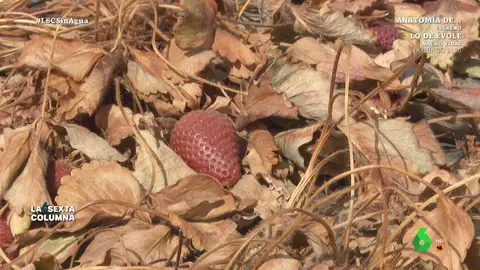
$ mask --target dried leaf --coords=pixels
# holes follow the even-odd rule
[[[309,64],[316,64],[317,71],[325,72],[331,74],[332,72],[337,52],[333,47],[326,44],[320,43],[316,40],[310,37],[304,37],[293,44],[287,51],[288,54],[295,59],[303,61]],[[393,76],[393,72],[389,68],[381,67],[374,62],[367,53],[355,46],[352,46],[351,72],[350,76],[351,80],[357,80],[372,79],[380,81],[384,81]],[[342,51],[339,62],[336,75],[336,82],[344,82],[347,69],[347,55],[346,51]]]
[[[212,50],[219,55],[227,58],[231,63],[235,63],[238,61],[242,64],[246,66],[251,66],[259,63],[260,59],[246,46],[239,40],[233,35],[225,30],[217,29],[215,36],[215,42],[213,43]]]
[[[31,216],[25,213],[21,215],[17,215],[14,211],[10,211],[8,217],[8,227],[9,225],[11,231],[14,236],[20,235],[26,232],[30,229],[31,223],[32,223]]]
[[[95,66],[90,74],[77,90],[75,89],[64,96],[62,98],[59,102],[60,106],[57,111],[60,115],[64,115],[67,120],[73,119],[77,115],[81,113],[86,113],[90,116],[94,113],[103,100],[104,97],[111,82],[114,72],[121,63],[122,57],[120,51],[116,51],[113,55],[105,55]]]
[[[297,260],[290,257],[286,255],[273,255],[269,257],[271,258],[267,258],[266,262],[261,265],[258,269],[259,270],[268,270],[272,269],[287,270],[298,270],[302,269],[302,267],[301,263]]]
[[[180,228],[185,237],[192,240],[193,246],[196,249],[209,251],[220,245],[239,238],[239,234],[236,229],[237,225],[233,222],[229,220],[224,220],[207,223],[202,223],[198,222],[194,223],[188,222],[183,220],[174,214],[170,214],[169,219],[172,224]]]
[[[196,172],[192,169],[172,150],[162,141],[156,139],[150,132],[141,130],[140,132],[147,143],[160,160],[162,163],[160,167],[154,159],[151,160],[146,149],[141,145],[137,145],[137,158],[134,163],[135,167],[135,171],[133,174],[144,188],[148,191],[151,184],[152,178],[152,166],[151,162],[153,162],[156,169],[156,177],[152,192],[156,193],[160,191],[165,187],[176,183],[182,178],[196,174]]]
[[[248,140],[251,145],[255,148],[260,156],[263,163],[270,173],[272,169],[272,166],[278,164],[279,159],[278,158],[278,154],[276,153],[279,149],[274,140],[271,134],[265,128],[260,126],[253,131],[248,135]]]
[[[271,80],[272,85],[274,90],[279,93],[284,93],[292,103],[298,106],[299,112],[303,117],[319,120],[326,120],[328,113],[328,98],[330,90],[330,81],[329,76],[325,73],[318,72],[311,69],[301,69],[297,66],[286,64],[281,64],[279,60],[273,66],[274,71]],[[334,102],[332,114],[334,121],[339,119],[344,113],[344,103],[341,98],[337,98]],[[334,89],[334,95],[338,92]]]
[[[281,209],[281,205],[277,199],[281,195],[278,191],[270,189],[267,187],[260,184],[256,178],[252,175],[245,175],[239,180],[232,190],[233,193],[244,201],[253,200],[257,201],[257,204],[254,209],[257,214],[263,219],[266,219],[270,217],[275,213]]]
[[[183,72],[188,74],[197,75],[205,69],[215,56],[215,53],[210,50],[196,51],[184,51],[180,48],[177,45],[174,41],[171,41],[168,50],[168,61],[174,64],[177,69]],[[180,76],[173,70],[167,67],[166,77],[170,79],[176,84],[180,83],[187,79]],[[213,0],[206,0],[211,1]]]
[[[142,69],[140,65],[133,61],[129,61],[127,67],[127,76],[134,86],[136,90],[140,93],[144,95],[148,95],[152,94],[163,93],[163,94],[167,93],[170,86],[164,81],[160,78],[155,77],[149,73]]]
[[[331,252],[328,246],[330,244],[330,238],[328,237],[328,233],[325,227],[321,223],[314,221],[309,221],[304,224],[302,230],[307,238],[308,243],[311,245],[316,257],[319,258],[324,258],[328,256],[331,256]],[[333,217],[326,216],[321,218],[327,223],[330,228],[334,225],[337,218]],[[374,237],[371,238],[375,239]]]
[[[7,191],[4,197],[16,214],[20,215],[24,213],[31,214],[31,207],[41,205],[46,201],[50,206],[52,203],[49,193],[46,186],[45,177],[48,161],[48,156],[44,149],[40,145],[39,143],[36,143],[23,171],[13,184],[11,188]]]
[[[63,263],[72,253],[77,247],[78,242],[86,233],[86,231],[80,231],[75,233],[68,235],[53,236],[46,240],[46,242],[39,247],[35,252],[29,254],[26,259],[30,261],[36,260],[41,257],[42,254],[46,253],[51,255],[55,257],[58,262]],[[28,246],[24,247],[20,250],[20,255],[21,255],[35,246],[37,244],[33,244]]]
[[[394,20],[396,21],[399,19],[411,19],[415,18],[416,19],[422,16],[426,13],[425,9],[421,6],[417,4],[409,3],[405,3],[400,2],[396,3],[391,3],[394,10]],[[403,27],[396,28],[402,33],[402,39],[411,40],[411,33],[416,33],[420,32],[420,24],[416,23],[410,23],[402,24]]]
[[[453,89],[439,88],[434,88],[426,89],[428,93],[432,94],[436,98],[441,102],[445,103],[457,109],[464,109],[472,111],[480,110],[480,89],[476,88]]]
[[[286,0],[262,0],[264,1],[257,2],[257,8],[264,11],[260,14],[263,15],[262,19],[267,23],[273,23],[274,15],[278,13],[276,12],[282,11],[285,7]]]
[[[298,21],[295,22],[299,24],[309,32],[321,36],[325,36],[341,40],[348,43],[359,44],[371,44],[373,40],[372,33],[361,25],[358,21],[351,17],[345,17],[342,11],[330,11],[320,15],[320,13],[311,9],[300,7],[296,7],[293,5],[289,5],[290,9]]]
[[[118,106],[111,104],[101,107],[95,114],[95,122],[98,128],[100,128],[103,132],[107,141],[114,146],[120,144],[121,140],[129,136],[133,135],[132,129],[125,118],[123,116]],[[131,110],[128,108],[124,108],[127,116],[132,119],[133,115]]]
[[[208,106],[205,110],[210,111],[215,111],[224,112],[229,111],[230,105],[231,105],[231,101],[229,98],[220,96],[217,96],[214,103]]]
[[[84,253],[79,260],[82,267],[90,266],[105,265],[105,264],[121,266],[126,264],[127,260],[130,264],[135,265],[142,263],[148,263],[160,258],[168,258],[175,249],[178,244],[178,237],[173,232],[170,227],[163,225],[151,225],[135,221],[131,221],[126,225],[113,228],[97,234],[94,239],[88,246]],[[186,249],[183,249],[182,255],[186,254]],[[128,253],[125,255],[124,247]]]
[[[236,128],[240,130],[247,125],[260,119],[266,118],[274,116],[292,119],[298,119],[298,114],[297,109],[287,98],[284,93],[278,93],[273,90],[270,84],[266,83],[261,83],[260,86],[253,86],[250,90],[240,114],[236,121]]]
[[[433,166],[435,162],[431,155],[431,151],[420,147],[419,140],[413,130],[413,125],[405,121],[395,120],[379,120],[378,122],[364,121],[350,125],[350,135],[353,143],[360,152],[373,164],[384,164],[415,173],[426,174],[433,170]],[[390,180],[393,180],[402,185],[405,189],[409,190],[409,183],[400,181],[398,175]],[[382,174],[387,175],[391,175],[396,173],[382,169]],[[340,129],[345,132],[345,127],[341,126]]]
[[[277,134],[274,138],[283,155],[289,159],[299,166],[303,168],[305,167],[305,161],[299,150],[300,147],[305,144],[312,141],[314,132],[318,129],[318,125],[313,125],[307,127],[298,129],[294,129],[283,132]]]
[[[213,0],[181,0],[180,4],[185,10],[184,17],[178,19],[177,23],[174,28],[175,43],[183,50],[192,50],[202,48],[207,48],[211,46],[213,42],[217,8],[217,3]]]
[[[446,164],[446,158],[444,153],[438,142],[435,137],[429,125],[426,121],[422,121],[412,126],[412,130],[418,140],[419,147],[426,150],[430,152],[434,161],[436,165],[443,166]]]
[[[134,205],[137,204],[143,195],[141,188],[138,182],[128,169],[122,167],[116,163],[104,161],[94,161],[85,165],[80,169],[73,169],[70,176],[66,176],[62,179],[63,183],[58,190],[58,195],[55,199],[58,205],[69,206],[73,206],[77,211],[87,204],[97,200],[115,200],[120,201]],[[91,222],[111,217],[124,217],[127,208],[123,206],[112,204],[98,204],[89,207],[82,211],[76,214],[76,221],[65,223],[65,227],[75,230],[81,229]]]
[[[375,0],[340,0],[342,1],[337,1],[326,4],[333,10],[337,10],[348,11],[352,13],[355,13],[363,11],[368,8],[371,7]],[[392,4],[396,4],[394,3],[389,3]]]
[[[134,86],[141,94],[146,95],[161,93],[165,94],[171,91],[171,86],[165,81],[164,77],[166,76],[165,72],[166,64],[153,52],[146,52],[130,48],[131,51],[136,61],[129,61],[127,68],[127,76]]]
[[[81,126],[74,124],[70,124],[64,123],[60,125],[67,131],[67,133],[69,142],[72,147],[82,152],[88,157],[93,160],[121,161],[122,162],[126,160],[126,158],[114,148],[108,144],[108,142],[103,139],[87,129]]]
[[[218,249],[212,253],[206,253],[201,256],[198,260],[203,260],[196,265],[195,269],[207,269],[213,264],[231,259],[233,255],[237,252],[240,247],[242,243],[240,242],[232,242],[238,240],[241,236],[235,229],[236,225],[227,220],[215,224],[209,225],[209,223],[205,223],[206,226],[213,227],[213,229],[216,229],[216,233],[212,233],[211,235],[214,239],[218,239],[216,243],[212,243],[212,247],[207,248],[207,250],[211,250],[220,246],[220,245],[224,245],[224,247]]]
[[[73,78],[76,81],[82,81],[90,72],[97,61],[103,56],[104,52],[102,46],[92,44],[84,43],[80,41],[69,41],[57,39],[55,43],[54,52],[52,62],[52,66]],[[30,40],[22,50],[21,54],[16,61],[19,66],[26,66],[34,68],[47,70],[49,61],[52,52],[53,38],[49,36],[32,35]]]
[[[449,270],[458,270],[462,269],[461,264],[465,258],[468,250],[474,238],[475,231],[473,222],[467,213],[451,201],[440,197],[437,201],[437,207],[432,211],[423,216],[430,224],[434,224],[437,229],[445,235],[446,240],[436,231],[422,220],[420,219],[415,222],[413,226],[403,237],[403,242],[408,249],[403,250],[401,254],[413,259],[419,257],[425,260],[434,261],[441,264]],[[432,253],[433,248],[430,248],[428,252],[415,252],[412,242],[419,229],[423,227],[426,228],[426,232],[434,244],[438,238],[443,240],[443,252],[439,253],[438,252]],[[450,257],[454,265],[450,265]]]
[[[255,148],[253,148],[249,150],[247,155],[246,155],[242,161],[242,165],[249,167],[250,169],[251,174],[257,177],[267,175],[270,173],[265,166],[259,154]]]
[[[170,212],[178,215],[187,220],[201,221],[210,220],[224,216],[237,210],[237,202],[232,194],[224,189],[222,184],[211,176],[200,174],[188,176],[183,178],[176,183],[165,188],[155,195],[153,205],[154,209],[166,209]]]
[[[31,134],[31,126],[27,126],[13,131],[5,131],[5,138],[4,136],[5,143],[3,147],[4,151],[0,153],[0,196],[2,197],[10,186],[13,181],[16,177],[20,170],[27,160],[30,153],[30,146],[29,142]]]

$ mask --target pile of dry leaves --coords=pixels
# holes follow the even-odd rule
[[[289,269],[477,269],[480,262],[480,73],[479,4],[477,0],[399,0],[385,1],[363,0],[84,0],[80,1],[0,0],[0,192],[1,200],[0,239],[0,261],[5,269]],[[216,111],[231,118],[242,146],[239,162],[242,176],[234,186],[226,188],[214,177],[194,171],[170,146],[170,135],[177,121],[188,112],[197,110]],[[425,36],[438,30],[444,23],[399,23],[399,18],[454,17],[462,35],[461,46],[444,46],[442,52],[434,51],[414,35]],[[75,207],[75,221],[53,222],[31,221],[43,204]],[[412,243],[420,228],[425,228],[433,244],[427,252],[417,252]]]

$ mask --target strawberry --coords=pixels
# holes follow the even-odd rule
[[[239,158],[239,142],[233,124],[227,116],[216,112],[197,110],[185,114],[176,124],[171,135],[171,147],[186,163],[186,164],[199,173],[204,173],[212,176],[219,180],[224,186],[232,186],[239,180],[241,173]]]
[[[11,232],[10,227],[9,228],[7,217],[8,217],[8,213],[6,210],[0,218],[0,249],[1,247],[4,251],[6,247],[13,243],[14,239],[14,237]]]
[[[55,160],[54,162],[49,164],[47,171],[47,178],[46,176],[47,184],[47,188],[51,196],[51,197],[55,197],[57,193],[58,189],[62,183],[61,182],[61,178],[67,175],[70,175],[72,168],[69,163],[63,160]]]
[[[370,29],[375,36],[376,36],[378,45],[381,47],[383,52],[386,52],[392,50],[392,47],[393,43],[397,37],[397,30],[393,24],[390,24],[385,22],[377,21],[370,25],[369,29]]]

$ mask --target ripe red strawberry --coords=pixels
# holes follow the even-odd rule
[[[70,175],[72,168],[69,163],[63,160],[55,160],[54,162],[49,164],[47,171],[47,178],[46,176],[47,184],[47,188],[52,198],[56,196],[57,194],[58,188],[60,187],[61,183],[61,178],[67,175]]]
[[[190,167],[199,173],[204,173],[213,176],[226,186],[234,185],[238,181],[241,175],[239,159],[239,142],[232,122],[225,115],[215,112],[197,110],[186,114],[177,122],[171,135],[171,147]]]
[[[395,25],[384,22],[374,22],[369,28],[375,36],[376,36],[378,45],[382,48],[382,51],[385,52],[392,50],[392,47],[393,43],[397,37],[397,29],[393,26]]]
[[[8,223],[7,216],[8,218],[8,213],[6,210],[0,218],[0,249],[1,247],[4,251],[5,247],[9,246],[14,241],[14,237],[11,232],[9,225],[8,227]]]

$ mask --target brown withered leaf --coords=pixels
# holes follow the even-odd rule
[[[212,237],[217,237],[217,242],[212,245],[213,247],[206,250],[212,250],[224,244],[224,247],[218,249],[212,253],[205,253],[197,260],[201,260],[194,269],[208,269],[210,265],[216,264],[223,261],[229,260],[236,252],[240,247],[242,243],[240,242],[232,242],[238,240],[241,236],[235,229],[235,225],[226,219],[225,221],[221,221],[217,224],[213,224],[213,228],[217,227],[216,234],[211,234]],[[210,223],[206,223],[205,225],[209,226]]]
[[[267,118],[273,116],[281,117],[291,119],[298,119],[298,109],[287,98],[284,93],[278,93],[273,90],[271,84],[264,82],[257,86],[250,87],[249,93],[238,117],[236,121],[236,128],[240,130],[247,125],[260,119]]]
[[[282,195],[278,191],[269,188],[259,183],[259,182],[254,176],[249,174],[242,177],[233,188],[232,191],[233,193],[244,201],[253,200],[258,201],[254,209],[257,214],[263,219],[267,219],[275,213],[280,210],[281,206],[280,202],[276,199]]]
[[[439,179],[444,183],[451,185],[456,184],[459,180],[452,174],[449,171],[441,169],[437,167],[433,167],[435,168],[428,174],[423,177],[423,178],[426,182],[431,183],[438,179]],[[421,183],[412,183],[413,186],[418,186],[418,190],[414,190],[410,189],[409,191],[410,191],[414,194],[420,194],[428,188],[423,184]]]
[[[299,260],[294,259],[287,255],[275,254],[276,255],[271,255],[267,257],[265,262],[259,267],[256,269],[261,270],[279,269],[292,270],[298,270],[302,269],[302,265]]]
[[[240,236],[236,229],[237,225],[233,222],[229,220],[224,220],[206,223],[196,222],[188,222],[182,219],[178,216],[172,213],[169,216],[169,220],[174,226],[179,227],[186,238],[192,240],[193,247],[199,250],[204,250],[209,251],[220,245],[239,238]]]
[[[374,41],[372,33],[356,20],[351,17],[345,17],[343,11],[330,11],[323,14],[320,13],[314,9],[312,9],[301,7],[297,7],[294,5],[289,5],[290,10],[296,18],[296,24],[301,26],[310,33],[322,36],[326,36],[354,44],[370,44]]]
[[[426,150],[430,152],[434,161],[436,165],[442,166],[446,164],[446,158],[444,153],[441,147],[432,131],[429,124],[425,121],[422,121],[412,126],[412,130],[418,140],[419,147]]]
[[[237,79],[249,79],[255,69],[253,68],[248,67],[244,65],[239,62],[237,62],[232,65],[232,66],[229,73],[229,78]]]
[[[117,50],[117,51],[110,55],[105,55],[95,66],[89,75],[81,85],[77,91],[72,91],[65,95],[59,102],[60,105],[57,111],[60,115],[64,115],[65,119],[69,120],[74,118],[77,115],[81,113],[86,113],[90,116],[94,113],[103,100],[112,79],[114,71],[118,68],[122,60],[122,56],[121,52]],[[72,63],[75,63],[70,59],[68,60]]]
[[[432,157],[432,152],[425,148],[420,147],[419,140],[413,130],[413,125],[405,121],[391,119],[387,120],[378,120],[377,122],[367,121],[358,122],[350,125],[350,135],[353,143],[360,152],[373,164],[380,164],[389,165],[404,170],[424,175],[433,170],[435,161]],[[409,191],[409,183],[401,181],[399,176],[393,177],[396,173],[382,169],[382,174],[393,176],[389,179],[395,181]],[[339,128],[346,134],[346,127],[340,125]],[[428,139],[435,139],[431,137]]]
[[[210,111],[228,112],[230,110],[231,100],[231,99],[225,97],[219,96],[217,96],[214,103],[208,106],[205,110]]]
[[[277,152],[279,149],[274,140],[273,137],[267,129],[262,125],[256,125],[253,131],[248,134],[248,140],[252,147],[255,148],[258,153],[259,154],[264,165],[267,168],[268,172],[271,172],[273,166],[277,164],[279,160]]]
[[[182,178],[186,177],[197,173],[187,165],[180,156],[179,156],[161,140],[157,140],[150,132],[143,130],[139,131],[147,143],[160,160],[162,164],[160,167],[154,159],[151,160],[147,151],[144,146],[139,144],[137,147],[137,157],[134,164],[135,170],[133,174],[138,180],[141,185],[147,190],[149,190],[152,179],[152,166],[151,162],[154,162],[156,177],[152,192],[159,192],[165,187],[174,184]]]
[[[437,207],[430,212],[424,215],[425,219],[436,227],[446,238],[444,238],[428,224],[419,218],[403,237],[403,242],[408,249],[402,250],[402,255],[411,258],[420,258],[442,264],[445,267],[450,270],[465,269],[460,266],[466,256],[468,250],[471,244],[475,234],[474,225],[470,216],[461,208],[448,199],[440,198],[437,201]],[[431,253],[435,248],[430,248],[428,252],[416,252],[413,246],[412,242],[418,230],[422,227],[427,228],[426,233],[435,244],[436,239],[441,239],[444,241],[443,246],[443,252],[439,252]],[[451,259],[453,265],[450,265],[450,257]]]
[[[330,81],[329,74],[323,72],[319,72],[308,68],[305,69],[298,66],[289,64],[283,59],[278,59],[272,66],[272,76],[270,80],[275,91],[279,93],[284,93],[292,103],[298,106],[299,114],[305,117],[320,120],[326,120],[328,113],[328,109],[330,86]],[[334,121],[338,120],[344,113],[344,102],[340,97],[334,100],[332,115]],[[334,95],[339,92],[334,89]]]
[[[371,7],[375,0],[339,0],[341,1],[337,1],[330,3],[326,4],[330,9],[335,10],[348,11],[354,14],[360,11],[362,11],[369,7]]]
[[[250,148],[247,155],[243,158],[242,163],[242,164],[250,169],[250,173],[256,177],[267,175],[270,173],[265,166],[259,154],[255,148]]]
[[[202,174],[188,176],[183,178],[176,183],[162,189],[161,191],[154,195],[153,209],[167,209],[169,212],[174,213],[187,220],[202,221],[211,220],[233,212],[237,210],[237,202],[232,193],[224,189],[222,184],[212,177]]]
[[[80,41],[69,41],[57,39],[55,43],[54,52],[52,62],[52,66],[70,76],[76,81],[80,81],[84,79],[92,69],[96,62],[103,56],[104,52],[102,46],[91,44],[93,43],[84,43]],[[51,53],[52,53],[53,38],[49,36],[32,35],[31,39],[22,50],[22,52],[17,60],[17,65],[22,66],[26,66],[39,69],[47,69]]]
[[[160,116],[168,116],[180,118],[182,114],[179,109],[170,103],[160,100],[155,98],[154,100],[153,98],[153,104],[156,111]]]
[[[60,74],[56,73],[52,73],[50,74],[49,83],[49,90],[56,91],[58,94],[63,95],[67,94],[70,88],[69,81],[68,83],[68,78],[65,77]],[[44,82],[42,83],[45,83],[45,79]]]
[[[79,125],[63,123],[61,125],[67,132],[69,142],[72,147],[82,152],[88,157],[93,160],[124,161],[127,159],[106,141],[94,133],[83,127]]]
[[[4,133],[4,145],[3,147],[4,151],[0,153],[0,197],[2,197],[10,186],[22,167],[29,157],[31,148],[29,141],[31,136],[31,126],[27,126],[14,130],[6,130]]]
[[[467,87],[463,89],[454,89],[438,88],[434,88],[426,89],[427,93],[431,94],[441,102],[447,104],[456,109],[460,109],[472,111],[476,111],[480,110],[480,89],[476,88]]]
[[[25,213],[20,215],[16,215],[15,211],[10,211],[7,218],[8,222],[8,226],[9,226],[11,231],[14,236],[21,235],[29,231],[30,227],[32,223],[31,216]]]
[[[213,43],[212,50],[216,53],[228,59],[231,63],[235,63],[238,61],[242,64],[246,66],[251,66],[259,63],[260,59],[245,45],[237,38],[232,34],[222,29],[217,29],[215,36],[215,42]]]
[[[134,48],[129,48],[136,63],[143,69],[152,75],[153,75],[158,78],[162,78],[165,74],[164,75],[165,70],[164,70],[166,65],[157,55],[155,52],[150,52],[138,50]]]
[[[213,0],[181,0],[180,4],[184,9],[184,17],[178,19],[177,23],[174,27],[175,43],[183,50],[191,50],[203,48],[209,48],[213,43],[217,9],[217,3]]]
[[[148,263],[160,258],[167,258],[175,249],[178,244],[178,236],[175,235],[170,227],[160,224],[155,226],[134,220],[125,225],[113,228],[97,234],[94,239],[89,245],[79,260],[82,267],[91,266],[104,265],[107,263],[112,266],[114,265],[119,266],[125,265],[127,261],[133,265],[137,265],[141,263]],[[182,255],[186,254],[187,250],[183,248]],[[127,254],[124,251],[123,244],[125,247]]]
[[[137,50],[133,48],[129,48],[135,61],[129,61],[127,67],[127,76],[138,91],[144,95],[148,95],[160,93],[165,94],[170,91],[171,87],[165,80],[165,63],[153,52],[148,52]]]
[[[287,51],[290,56],[296,60],[300,60],[309,64],[316,65],[316,70],[331,74],[334,65],[336,54],[336,50],[331,46],[321,43],[310,37],[304,37],[293,44]],[[377,65],[369,55],[362,50],[355,46],[352,46],[351,73],[351,80],[357,80],[372,79],[380,81],[384,81],[393,76],[393,72],[388,68]],[[348,68],[347,65],[347,54],[345,50],[341,53],[336,76],[336,82],[343,82],[345,79],[345,75]]]
[[[147,72],[139,65],[133,61],[129,61],[127,65],[127,76],[134,86],[136,90],[140,93],[144,95],[148,95],[152,94],[163,93],[163,94],[167,93],[170,87],[163,79],[155,77],[151,74]]]
[[[215,56],[214,52],[210,50],[190,51],[184,51],[176,44],[174,40],[171,40],[169,44],[167,56],[168,61],[174,65],[178,69],[183,72],[188,74],[197,75],[206,68]],[[171,79],[175,84],[181,83],[188,79],[182,77],[174,71],[167,67],[166,74],[167,78]]]
[[[412,41],[398,39],[393,42],[393,49],[383,54],[379,54],[379,55],[375,57],[373,61],[378,65],[385,68],[390,69],[391,65],[397,61],[403,60],[412,55],[414,51],[415,43]]]
[[[121,140],[129,136],[133,135],[132,129],[125,118],[123,116],[118,106],[112,104],[108,104],[100,108],[95,114],[95,123],[98,128],[102,130],[106,139],[110,144],[114,146],[120,144]],[[124,108],[127,115],[131,120],[133,116],[132,111],[128,108]]]
[[[36,206],[41,205],[46,201],[50,206],[52,202],[47,189],[45,178],[48,162],[48,156],[44,149],[43,149],[38,141],[33,147],[32,151],[24,169],[12,186],[5,194],[4,198],[10,205],[11,209],[16,212],[16,214],[21,215],[22,213],[31,214],[31,206]]]
[[[259,10],[263,10],[262,15],[263,15],[262,19],[267,23],[273,23],[274,19],[274,15],[283,10],[286,5],[284,4],[288,1],[284,0],[265,0],[260,2],[256,2],[257,7]]]
[[[304,128],[294,129],[279,133],[274,137],[276,143],[280,149],[282,154],[290,160],[302,168],[306,167],[304,158],[300,152],[299,149],[301,146],[311,141],[312,141],[314,132],[320,127],[317,125],[313,125]]]
[[[328,237],[328,233],[325,227],[321,223],[314,221],[310,220],[302,225],[302,230],[307,238],[307,242],[309,243],[313,250],[317,258],[321,258],[326,256],[331,256],[331,251],[329,246],[330,242],[330,238]],[[337,217],[325,216],[321,218],[327,223],[330,228],[336,223]]]
[[[81,169],[76,169],[72,170],[71,175],[62,178],[63,183],[58,190],[58,195],[55,199],[58,205],[69,206],[74,206],[77,211],[87,204],[97,200],[115,200],[120,201],[134,205],[139,202],[143,195],[141,188],[138,182],[129,170],[114,162],[102,161],[95,161],[85,164]],[[111,204],[95,204],[76,214],[76,221],[65,223],[65,227],[75,230],[81,229],[91,222],[100,220],[104,218],[115,217],[119,218],[124,216],[128,208],[119,205]]]
[[[86,230],[82,230],[71,234],[55,235],[46,240],[40,247],[35,248],[37,252],[32,252],[22,259],[24,262],[37,261],[45,256],[52,256],[54,260],[58,261],[58,263],[63,263],[73,252],[77,248],[77,244],[86,233]],[[31,244],[33,245],[25,246],[20,250],[20,254],[24,253],[29,250],[35,247],[36,243]],[[37,265],[37,268],[58,270],[62,268],[54,268],[51,266],[44,266],[45,268]]]

